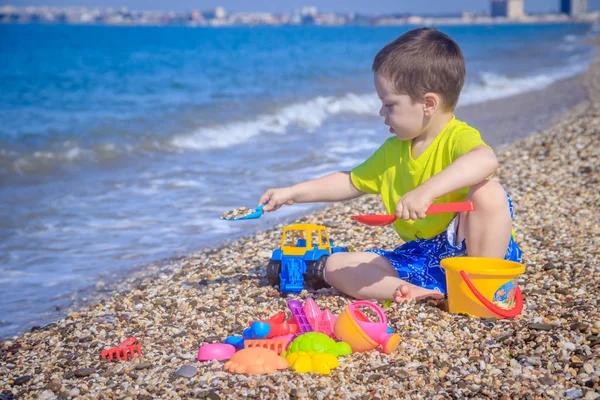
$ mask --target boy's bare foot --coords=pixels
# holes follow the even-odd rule
[[[393,300],[397,303],[402,303],[407,301],[425,298],[431,298],[440,299],[445,298],[443,294],[437,291],[406,284],[403,284],[398,287],[394,293]]]

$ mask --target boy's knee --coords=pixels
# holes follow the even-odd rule
[[[331,255],[327,258],[327,261],[325,267],[325,274],[333,272],[343,267],[344,263],[344,253],[339,252],[341,253],[335,253]]]
[[[485,211],[503,209],[508,209],[508,202],[505,190],[498,182],[486,180],[470,187],[468,196],[468,200],[472,201],[475,205],[476,210],[483,210]]]

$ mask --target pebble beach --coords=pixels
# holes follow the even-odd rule
[[[588,92],[585,100],[556,119],[550,128],[496,149],[501,165],[495,177],[507,188],[514,200],[517,241],[523,249],[526,272],[519,281],[525,298],[525,311],[513,320],[482,319],[446,313],[443,303],[428,301],[391,306],[385,309],[391,328],[402,337],[398,349],[390,355],[375,351],[339,357],[339,366],[328,375],[299,374],[291,370],[265,375],[237,375],[224,371],[222,362],[196,362],[198,348],[204,343],[220,343],[228,336],[241,333],[251,320],[267,319],[277,311],[285,311],[287,299],[266,283],[266,266],[272,251],[281,240],[281,226],[141,270],[117,285],[97,288],[110,292],[60,320],[18,337],[0,342],[0,399],[203,399],[250,398],[297,399],[494,398],[506,399],[577,398],[592,400],[600,397],[600,64],[595,64],[581,78]],[[399,244],[397,235],[391,227],[369,227],[353,223],[349,215],[384,212],[376,196],[365,196],[352,201],[333,204],[296,222],[324,224],[336,245],[351,245],[359,251],[377,247],[392,248]],[[138,337],[143,357],[121,362],[102,361],[99,353],[130,336]],[[319,307],[339,315],[352,300],[331,289],[302,292],[296,299],[314,298]]]

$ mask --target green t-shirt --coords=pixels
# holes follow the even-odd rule
[[[490,147],[482,140],[479,131],[454,118],[449,123],[420,156],[415,161],[411,155],[412,140],[401,141],[394,137],[390,138],[368,159],[351,171],[351,179],[356,188],[364,192],[374,194],[381,194],[384,205],[388,213],[394,214],[397,203],[403,195],[413,190],[432,177],[440,172],[461,156],[480,146]],[[455,213],[429,214],[425,219],[415,221],[397,220],[393,224],[400,237],[405,241],[434,237],[444,231],[455,216]],[[450,193],[436,199],[433,203],[444,203],[465,201],[469,188],[468,187]]]

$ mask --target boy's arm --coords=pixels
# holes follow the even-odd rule
[[[297,203],[326,202],[332,202],[353,199],[366,193],[357,189],[352,182],[350,176],[350,172],[344,171],[342,172],[335,172],[320,178],[304,182],[285,188],[277,188],[268,190],[260,197],[259,204],[266,204],[263,209],[265,211],[273,211],[279,209],[283,204],[290,205]]]
[[[457,159],[441,172],[432,177],[421,185],[413,190],[405,194],[396,205],[396,217],[406,220],[415,220],[425,218],[427,209],[435,199],[453,191],[474,185],[484,180],[496,171],[498,164],[497,159],[492,149],[482,146],[473,149]]]
[[[441,172],[432,177],[421,185],[429,194],[434,199],[454,191],[480,183],[493,174],[498,169],[498,161],[492,149],[480,145],[457,159]]]

